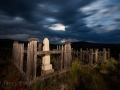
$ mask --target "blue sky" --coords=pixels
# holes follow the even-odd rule
[[[64,43],[64,41],[76,42],[77,41],[86,41],[100,43],[120,43],[120,39],[119,41],[120,35],[120,0],[8,0],[0,0],[0,38],[3,39],[7,39],[22,40],[26,41],[30,38],[39,38],[41,42],[42,42],[44,38],[48,38],[50,41],[50,43]]]

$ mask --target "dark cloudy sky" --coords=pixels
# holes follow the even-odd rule
[[[101,43],[120,43],[120,0],[0,0],[0,38],[14,39],[17,40],[23,40],[27,41],[28,39],[32,37],[39,38],[41,42],[42,42],[45,37],[49,38],[50,42],[53,43],[61,43],[67,40],[70,41],[85,41]]]

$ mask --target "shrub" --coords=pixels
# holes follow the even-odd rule
[[[104,61],[98,63],[96,67],[93,69],[99,72],[100,71],[106,72],[106,73],[110,71],[114,71],[116,67],[116,66],[118,63],[114,58],[110,58],[112,59]]]
[[[78,59],[77,59],[73,61],[72,64],[72,65],[69,72],[69,79],[70,77],[69,82],[74,86],[79,84],[80,74],[80,67]]]
[[[101,78],[98,73],[97,73],[90,67],[80,65],[80,63],[78,59],[77,59],[73,61],[72,64],[71,69],[70,67],[69,75],[67,76],[71,77],[69,79],[69,83],[71,83],[72,87],[71,88],[81,89],[85,90],[83,89],[92,90],[96,90],[97,86],[102,82]]]

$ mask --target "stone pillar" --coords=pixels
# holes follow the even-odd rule
[[[53,72],[55,71],[52,69],[52,64],[50,64],[50,55],[49,54],[45,54],[47,55],[43,56],[42,61],[42,70],[41,75],[45,75]],[[44,46],[43,47],[43,51],[49,51],[49,42],[48,38],[45,38],[43,41]]]

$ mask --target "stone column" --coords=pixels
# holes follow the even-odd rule
[[[41,75],[45,75],[53,72],[55,71],[52,69],[52,64],[50,64],[50,55],[49,54],[45,54],[47,55],[43,56],[42,61],[42,70]],[[48,38],[45,38],[43,41],[44,46],[43,47],[43,51],[49,51],[49,42]]]

